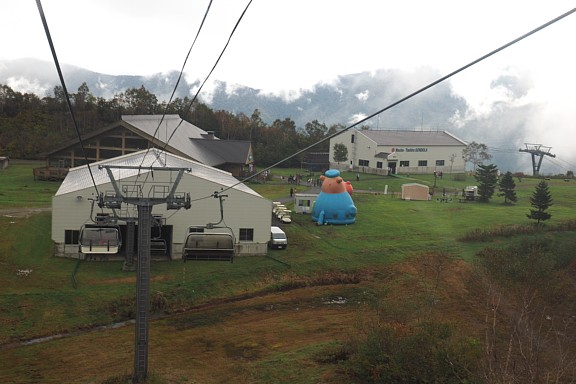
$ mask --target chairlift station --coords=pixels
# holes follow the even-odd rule
[[[52,201],[52,238],[57,256],[76,258],[117,259],[122,260],[137,247],[137,240],[127,241],[130,224],[137,227],[138,207],[134,204],[121,204],[132,199],[136,203],[141,199],[159,199],[167,204],[155,204],[151,222],[150,236],[151,240],[150,251],[152,259],[181,259],[191,227],[197,232],[214,233],[223,231],[217,228],[210,228],[207,224],[220,222],[219,227],[225,227],[235,241],[235,255],[266,255],[271,223],[271,202],[240,182],[228,172],[156,149],[151,149],[89,164],[99,194],[97,194],[87,165],[71,168]],[[177,179],[179,169],[183,169],[176,191],[170,196],[170,187]],[[190,209],[179,209],[187,200],[189,195]],[[225,190],[222,203],[214,194]],[[118,191],[124,196],[124,200],[117,199]],[[116,229],[118,236],[113,236]]]

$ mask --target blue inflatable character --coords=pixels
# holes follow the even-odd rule
[[[318,225],[327,224],[354,224],[357,211],[351,196],[352,186],[348,183],[343,181],[339,171],[334,169],[330,169],[323,174],[320,178],[322,182],[322,189],[316,201],[312,210],[312,218]]]

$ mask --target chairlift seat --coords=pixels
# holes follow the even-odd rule
[[[161,257],[162,256],[166,256],[167,254],[167,245],[165,240],[163,239],[151,239],[150,246],[150,252],[151,256]]]
[[[188,234],[184,245],[182,257],[184,261],[190,260],[199,261],[228,261],[232,262],[236,252],[233,235],[227,233],[193,232]]]
[[[79,241],[79,249],[82,254],[117,254],[121,246],[120,234],[117,227],[101,226],[97,226],[93,227],[86,227],[81,230]]]

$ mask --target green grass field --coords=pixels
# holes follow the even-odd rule
[[[302,279],[318,280],[327,275],[348,277],[359,271],[364,271],[429,253],[439,253],[474,263],[476,253],[488,244],[498,247],[540,236],[549,238],[559,252],[573,244],[574,232],[567,235],[546,233],[519,235],[510,239],[494,237],[487,243],[458,241],[463,235],[478,229],[484,230],[513,225],[528,225],[529,199],[538,180],[527,177],[517,184],[518,203],[511,205],[503,205],[503,198],[495,196],[490,203],[459,203],[456,197],[451,203],[432,201],[403,201],[396,193],[404,182],[417,182],[432,186],[435,180],[429,175],[406,178],[362,175],[359,182],[355,181],[355,174],[342,174],[352,182],[356,191],[353,196],[358,212],[356,224],[344,226],[317,226],[308,215],[293,215],[293,224],[284,226],[290,242],[286,251],[270,251],[268,257],[239,257],[232,263],[204,263],[160,262],[152,264],[152,308],[155,314],[167,313],[212,302],[245,295],[255,296],[267,292],[280,291]],[[0,216],[0,280],[3,284],[0,300],[0,345],[61,333],[66,333],[125,320],[132,317],[134,312],[135,274],[121,271],[121,262],[83,262],[53,257],[50,236],[51,214],[47,212],[28,217]],[[33,181],[31,165],[15,165],[0,173],[0,209],[20,207],[47,207],[59,183]],[[576,181],[550,180],[549,185],[554,204],[549,211],[553,218],[545,225],[550,227],[576,218]],[[288,185],[274,181],[262,184],[249,185],[270,200],[287,196]],[[446,174],[442,180],[436,180],[436,194],[445,189],[457,191],[469,184],[474,184],[473,180],[455,181]],[[76,271],[77,288],[73,287],[71,276]],[[382,194],[387,185],[389,194]]]
[[[42,207],[49,207],[53,196],[57,190],[60,184],[59,182],[39,182],[34,180],[33,173],[33,169],[44,165],[44,163],[38,162],[20,162],[14,161],[10,167],[0,171],[0,209],[4,208],[25,207],[31,208]]]

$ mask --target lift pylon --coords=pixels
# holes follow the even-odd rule
[[[173,168],[167,167],[147,168],[150,172],[169,171],[178,171],[177,176],[171,187],[163,189],[167,193],[159,194],[151,192],[147,198],[142,191],[143,185],[128,185],[122,190],[114,178],[112,169],[141,169],[138,167],[105,165],[99,167],[106,170],[114,190],[113,193],[101,194],[98,205],[102,207],[119,209],[122,203],[137,205],[138,211],[138,250],[136,300],[135,350],[134,363],[134,371],[132,379],[133,383],[140,383],[146,380],[148,364],[148,333],[150,282],[151,227],[153,222],[152,206],[167,203],[167,209],[178,209],[182,208],[189,209],[191,205],[190,195],[175,192],[185,171],[191,171],[186,168]]]
[[[535,144],[525,143],[526,149],[519,149],[520,152],[526,152],[531,154],[532,160],[533,172],[533,176],[539,176],[540,169],[542,162],[544,156],[549,156],[555,158],[554,154],[550,153],[551,147],[545,146],[541,144]]]

